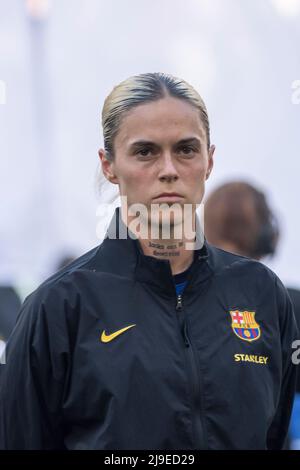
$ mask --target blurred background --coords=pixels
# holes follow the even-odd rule
[[[102,145],[101,112],[104,99],[114,86],[131,75],[158,71],[170,73],[191,83],[203,97],[208,109],[211,126],[211,140],[216,146],[214,170],[207,184],[206,200],[212,214],[221,216],[208,218],[211,237],[224,247],[233,247],[230,251],[239,252],[239,244],[248,240],[249,248],[253,238],[250,231],[257,226],[255,215],[262,214],[259,246],[263,248],[257,257],[251,249],[247,253],[261,259],[276,238],[275,255],[263,257],[263,261],[276,272],[289,289],[300,326],[300,285],[298,241],[300,230],[299,210],[300,138],[300,0],[125,0],[0,0],[0,331],[0,356],[14,324],[16,316],[25,297],[56,270],[100,243],[115,206],[111,206],[110,215],[102,216],[98,207],[116,197],[117,187],[107,182],[102,187],[97,151]],[[299,377],[288,446],[300,449],[300,381]],[[270,226],[271,212],[276,216],[279,226],[279,238]],[[262,194],[242,183],[226,184],[233,181],[250,183]],[[237,240],[235,226],[241,229]]]
[[[103,223],[97,215],[99,196],[97,192],[98,150],[102,144],[101,111],[104,99],[114,86],[131,75],[146,72],[163,71],[185,79],[199,91],[207,105],[211,124],[211,138],[216,147],[214,170],[207,184],[207,194],[222,183],[232,180],[246,180],[264,192],[280,223],[281,235],[276,255],[266,262],[284,282],[297,288],[300,284],[298,241],[300,230],[299,210],[300,136],[300,0],[166,0],[160,1],[108,0],[0,0],[0,285],[14,285],[22,299],[42,281],[56,270],[63,258],[77,257],[98,244],[97,225]],[[107,198],[115,194],[117,187],[107,184]]]

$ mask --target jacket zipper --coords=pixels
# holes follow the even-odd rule
[[[190,343],[188,338],[187,331],[186,322],[184,318],[183,323],[183,327],[182,332],[185,346],[188,347],[190,347]],[[177,297],[176,302],[176,309],[177,311],[181,311],[182,309],[182,296],[180,293]]]
[[[189,372],[191,375],[192,391],[192,414],[194,438],[197,449],[207,449],[202,420],[203,413],[203,409],[201,401],[201,391],[198,370],[194,348],[189,338],[186,318],[184,315],[183,318],[179,318],[182,329],[182,333],[184,341],[187,360],[189,368]],[[183,312],[182,294],[178,294],[176,300],[176,311]]]

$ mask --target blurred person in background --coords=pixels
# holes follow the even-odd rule
[[[260,260],[268,256],[274,256],[279,239],[280,232],[277,218],[271,209],[263,192],[246,182],[236,181],[223,184],[210,193],[205,203],[205,233],[208,241],[219,248],[241,255]],[[300,449],[300,376],[299,371],[293,410],[291,421],[288,446],[293,449]],[[293,303],[295,316],[300,330],[300,290],[287,287],[288,291]]]
[[[206,181],[211,175],[215,147],[210,143],[210,126],[206,107],[198,92],[184,80],[162,73],[145,73],[127,79],[113,88],[105,100],[102,112],[104,147],[98,151],[104,177],[116,187],[129,204],[116,209],[103,242],[48,279],[25,299],[16,326],[6,346],[6,362],[0,375],[0,449],[281,449],[288,429],[296,379],[295,368],[291,360],[291,344],[298,334],[290,300],[280,279],[268,268],[260,263],[213,247],[205,240],[196,209],[203,199]],[[167,228],[161,220],[171,206],[173,212]],[[186,220],[190,215],[193,231],[186,231]],[[166,228],[170,229],[168,239],[160,233]],[[133,225],[137,218],[141,231]],[[143,217],[135,217],[140,210]]]
[[[21,306],[21,301],[15,289],[11,286],[5,286],[1,285],[0,288],[0,356],[3,351],[6,342],[13,328],[19,311]]]
[[[59,271],[67,266],[72,262],[75,261],[76,257],[74,255],[68,254],[66,253],[65,255],[61,256],[57,264],[56,272],[57,271]]]
[[[21,307],[21,299],[16,289],[12,286],[8,286],[0,285],[0,356],[3,351],[8,338],[12,331],[17,319],[17,317]],[[67,253],[60,257],[56,267],[55,272],[61,270],[76,258],[72,255]]]

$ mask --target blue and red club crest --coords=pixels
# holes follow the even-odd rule
[[[240,339],[251,342],[256,340],[260,337],[261,333],[260,327],[257,323],[255,319],[255,312],[234,310],[231,310],[230,312],[232,323],[231,325],[234,332]]]

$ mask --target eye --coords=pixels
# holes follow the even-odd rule
[[[194,147],[186,145],[179,147],[178,151],[182,151],[183,154],[187,156],[193,155],[196,150]]]
[[[135,154],[142,159],[151,158],[152,154],[153,154],[153,150],[150,148],[145,148],[147,147],[137,150],[137,152]]]
[[[143,156],[148,156],[148,155],[150,151],[150,149],[144,148],[146,149],[141,149],[138,153]]]

